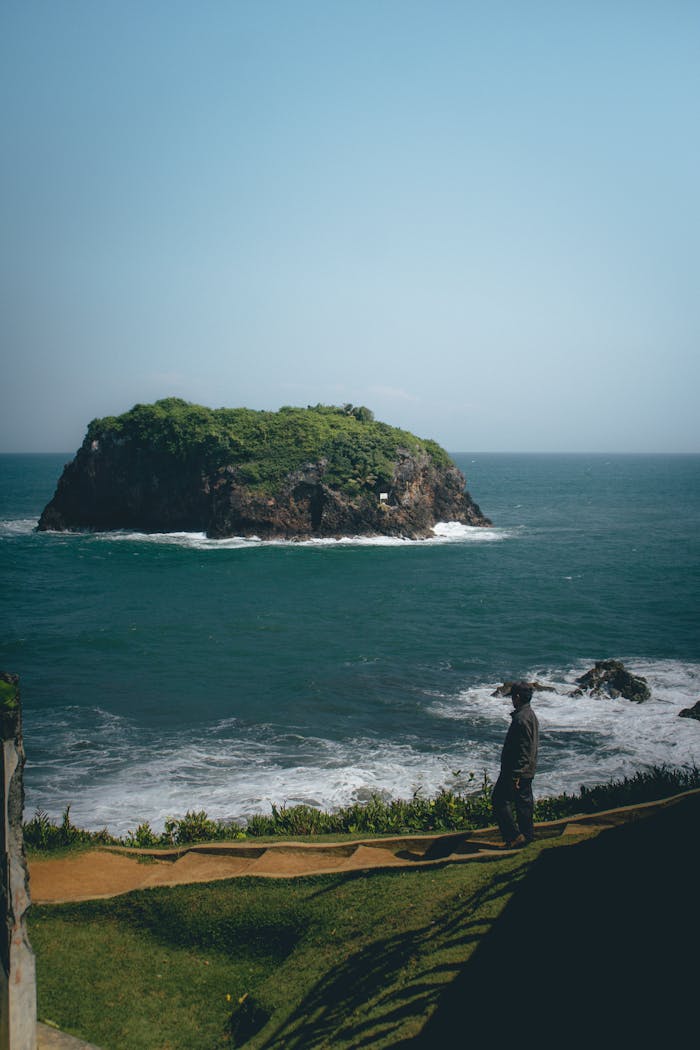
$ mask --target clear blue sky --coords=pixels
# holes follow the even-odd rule
[[[442,0],[249,1],[4,0],[0,17],[1,382],[0,451],[74,451],[90,419],[173,394],[205,405],[266,408],[322,402],[366,404],[382,419],[439,441],[450,450],[700,451],[700,4],[693,0],[450,1]]]

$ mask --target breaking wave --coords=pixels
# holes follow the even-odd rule
[[[510,701],[491,696],[499,682],[491,681],[467,688],[455,695],[431,698],[427,709],[435,723],[434,739],[398,735],[392,740],[362,735],[339,741],[296,731],[293,727],[270,723],[252,724],[236,718],[220,720],[188,733],[149,728],[103,710],[73,707],[28,714],[27,810],[42,809],[56,816],[70,803],[72,819],[80,826],[123,834],[145,819],[159,829],[167,817],[181,817],[189,809],[204,809],[214,819],[242,819],[276,805],[303,803],[330,809],[378,794],[385,798],[409,798],[416,792],[432,795],[441,787],[474,791],[486,774],[492,781],[497,775],[501,743],[509,721]],[[679,711],[695,702],[700,686],[700,665],[670,661],[627,660],[630,670],[646,677],[653,696],[643,704],[589,696],[571,697],[576,679],[590,664],[559,671],[533,669],[531,677],[548,687],[533,698],[541,728],[540,768],[534,784],[539,797],[618,779],[654,765],[684,767],[700,765],[700,728],[695,720],[678,718]],[[455,729],[446,747],[443,729],[445,718],[454,721]]]
[[[337,538],[312,538],[305,540],[279,539],[263,540],[256,536],[250,537],[234,536],[221,539],[211,539],[202,532],[177,532],[148,533],[132,530],[45,532],[44,537],[87,539],[99,542],[126,542],[178,547],[203,551],[216,551],[236,549],[254,549],[262,547],[323,547],[328,548],[352,546],[403,547],[445,544],[465,544],[498,542],[511,537],[513,530],[468,526],[458,522],[440,522],[435,525],[432,536],[425,539],[415,539],[387,536],[352,536]],[[15,521],[0,521],[0,537],[25,536],[35,532],[37,524],[36,519],[23,519]]]

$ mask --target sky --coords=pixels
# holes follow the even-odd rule
[[[148,0],[4,0],[0,16],[0,350],[0,451],[75,451],[90,420],[173,395],[204,405],[275,410],[283,405],[363,403],[384,421],[438,441],[450,451],[700,452],[700,134],[700,5],[694,0],[422,0]]]

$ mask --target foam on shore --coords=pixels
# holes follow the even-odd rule
[[[71,530],[63,532],[45,531],[42,536],[66,539],[86,539],[98,542],[124,542],[153,544],[193,549],[200,551],[216,551],[236,549],[256,549],[262,547],[323,547],[328,548],[353,546],[402,547],[460,543],[465,544],[498,542],[510,537],[514,530],[470,526],[453,521],[435,523],[432,536],[422,539],[382,535],[335,537],[313,537],[305,540],[285,539],[262,539],[256,536],[247,537],[235,536],[218,539],[210,538],[203,532],[176,531],[147,533],[136,530]],[[37,519],[0,520],[0,537],[27,536],[36,530]]]

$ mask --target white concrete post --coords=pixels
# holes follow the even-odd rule
[[[0,1050],[36,1050],[36,982],[35,959],[27,936],[26,915],[30,903],[27,866],[23,842],[23,812],[24,800],[23,771],[25,759],[22,740],[21,707],[18,676],[0,672],[0,706],[1,752],[0,789],[3,793],[0,814]]]

